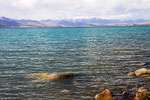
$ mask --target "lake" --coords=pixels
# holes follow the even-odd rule
[[[119,27],[74,27],[66,28],[68,27],[45,28],[0,28],[0,99],[23,100],[39,100],[37,99],[46,100],[93,100],[94,96],[98,93],[102,91],[101,88],[108,88],[113,94],[116,100],[118,99],[123,91],[128,91],[131,93],[135,94],[137,89],[142,86],[149,87],[150,90],[150,78],[143,78],[135,76],[127,76],[127,74],[145,66],[137,66],[138,63],[146,62],[150,62],[150,26],[121,26]],[[52,80],[39,80],[27,79],[26,76],[30,74],[43,73],[52,73],[54,72],[73,72],[81,74],[73,79],[59,80],[56,81]],[[66,95],[60,92],[63,90],[69,90],[70,93]],[[149,63],[145,68],[150,68]]]

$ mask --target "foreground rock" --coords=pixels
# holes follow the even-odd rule
[[[71,79],[78,75],[77,73],[67,72],[55,72],[57,73],[48,74],[50,73],[45,73],[31,74],[26,77],[27,78],[33,78],[38,79],[51,80],[56,80],[67,79]]]
[[[105,89],[104,91],[96,95],[95,94],[95,99],[98,100],[113,100],[113,98],[112,94],[109,89]]]
[[[135,71],[135,75],[138,76],[145,74],[150,74],[150,69],[142,68],[139,69]]]
[[[146,89],[144,87],[140,87],[137,91],[136,95],[134,96],[133,96],[129,93],[126,91],[125,90],[122,94],[123,96],[124,97],[118,100],[150,100],[150,92]]]
[[[135,100],[150,100],[150,92],[139,92],[141,93],[136,93],[136,95]]]
[[[146,89],[144,87],[140,87],[138,90],[138,92],[137,92],[135,97],[134,100],[150,100],[150,92]]]

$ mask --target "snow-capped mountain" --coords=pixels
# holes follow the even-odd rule
[[[0,17],[0,25],[11,26],[44,26],[42,27],[47,26],[78,26],[93,25],[103,25],[118,24],[137,24],[149,22],[150,20],[145,20],[141,19],[137,20],[122,20],[124,21],[118,20],[107,19],[95,18],[88,18],[72,19],[62,19],[54,20],[50,19],[42,20],[30,20],[24,19],[20,20],[12,19],[4,17]]]

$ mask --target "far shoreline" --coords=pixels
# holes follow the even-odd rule
[[[114,26],[118,27],[123,26],[150,26],[150,24],[145,24],[141,23],[143,24],[107,24],[93,25],[88,25],[74,26],[67,26],[63,25],[51,26],[42,26],[32,25],[18,26],[10,26],[4,25],[0,25],[0,28],[44,28],[48,27],[46,28],[51,27],[55,27],[53,28],[58,27],[110,27]]]

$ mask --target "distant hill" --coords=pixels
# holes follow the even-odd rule
[[[118,20],[107,19],[95,18],[91,18],[85,19],[87,18],[75,19],[69,19],[53,20],[49,19],[45,20],[29,20],[25,19],[21,20],[12,19],[4,17],[0,17],[0,26],[3,27],[3,26],[8,27],[13,27],[28,26],[32,26],[47,27],[62,26],[87,26],[87,25],[91,26],[106,25],[123,24],[141,24],[139,25],[144,24],[150,24],[150,20],[145,20],[141,19],[137,20],[122,20],[124,21]]]
[[[19,26],[22,25],[15,20],[4,17],[0,17],[0,25],[15,26]]]
[[[143,22],[143,24],[150,24],[150,21],[145,21],[147,22]]]

